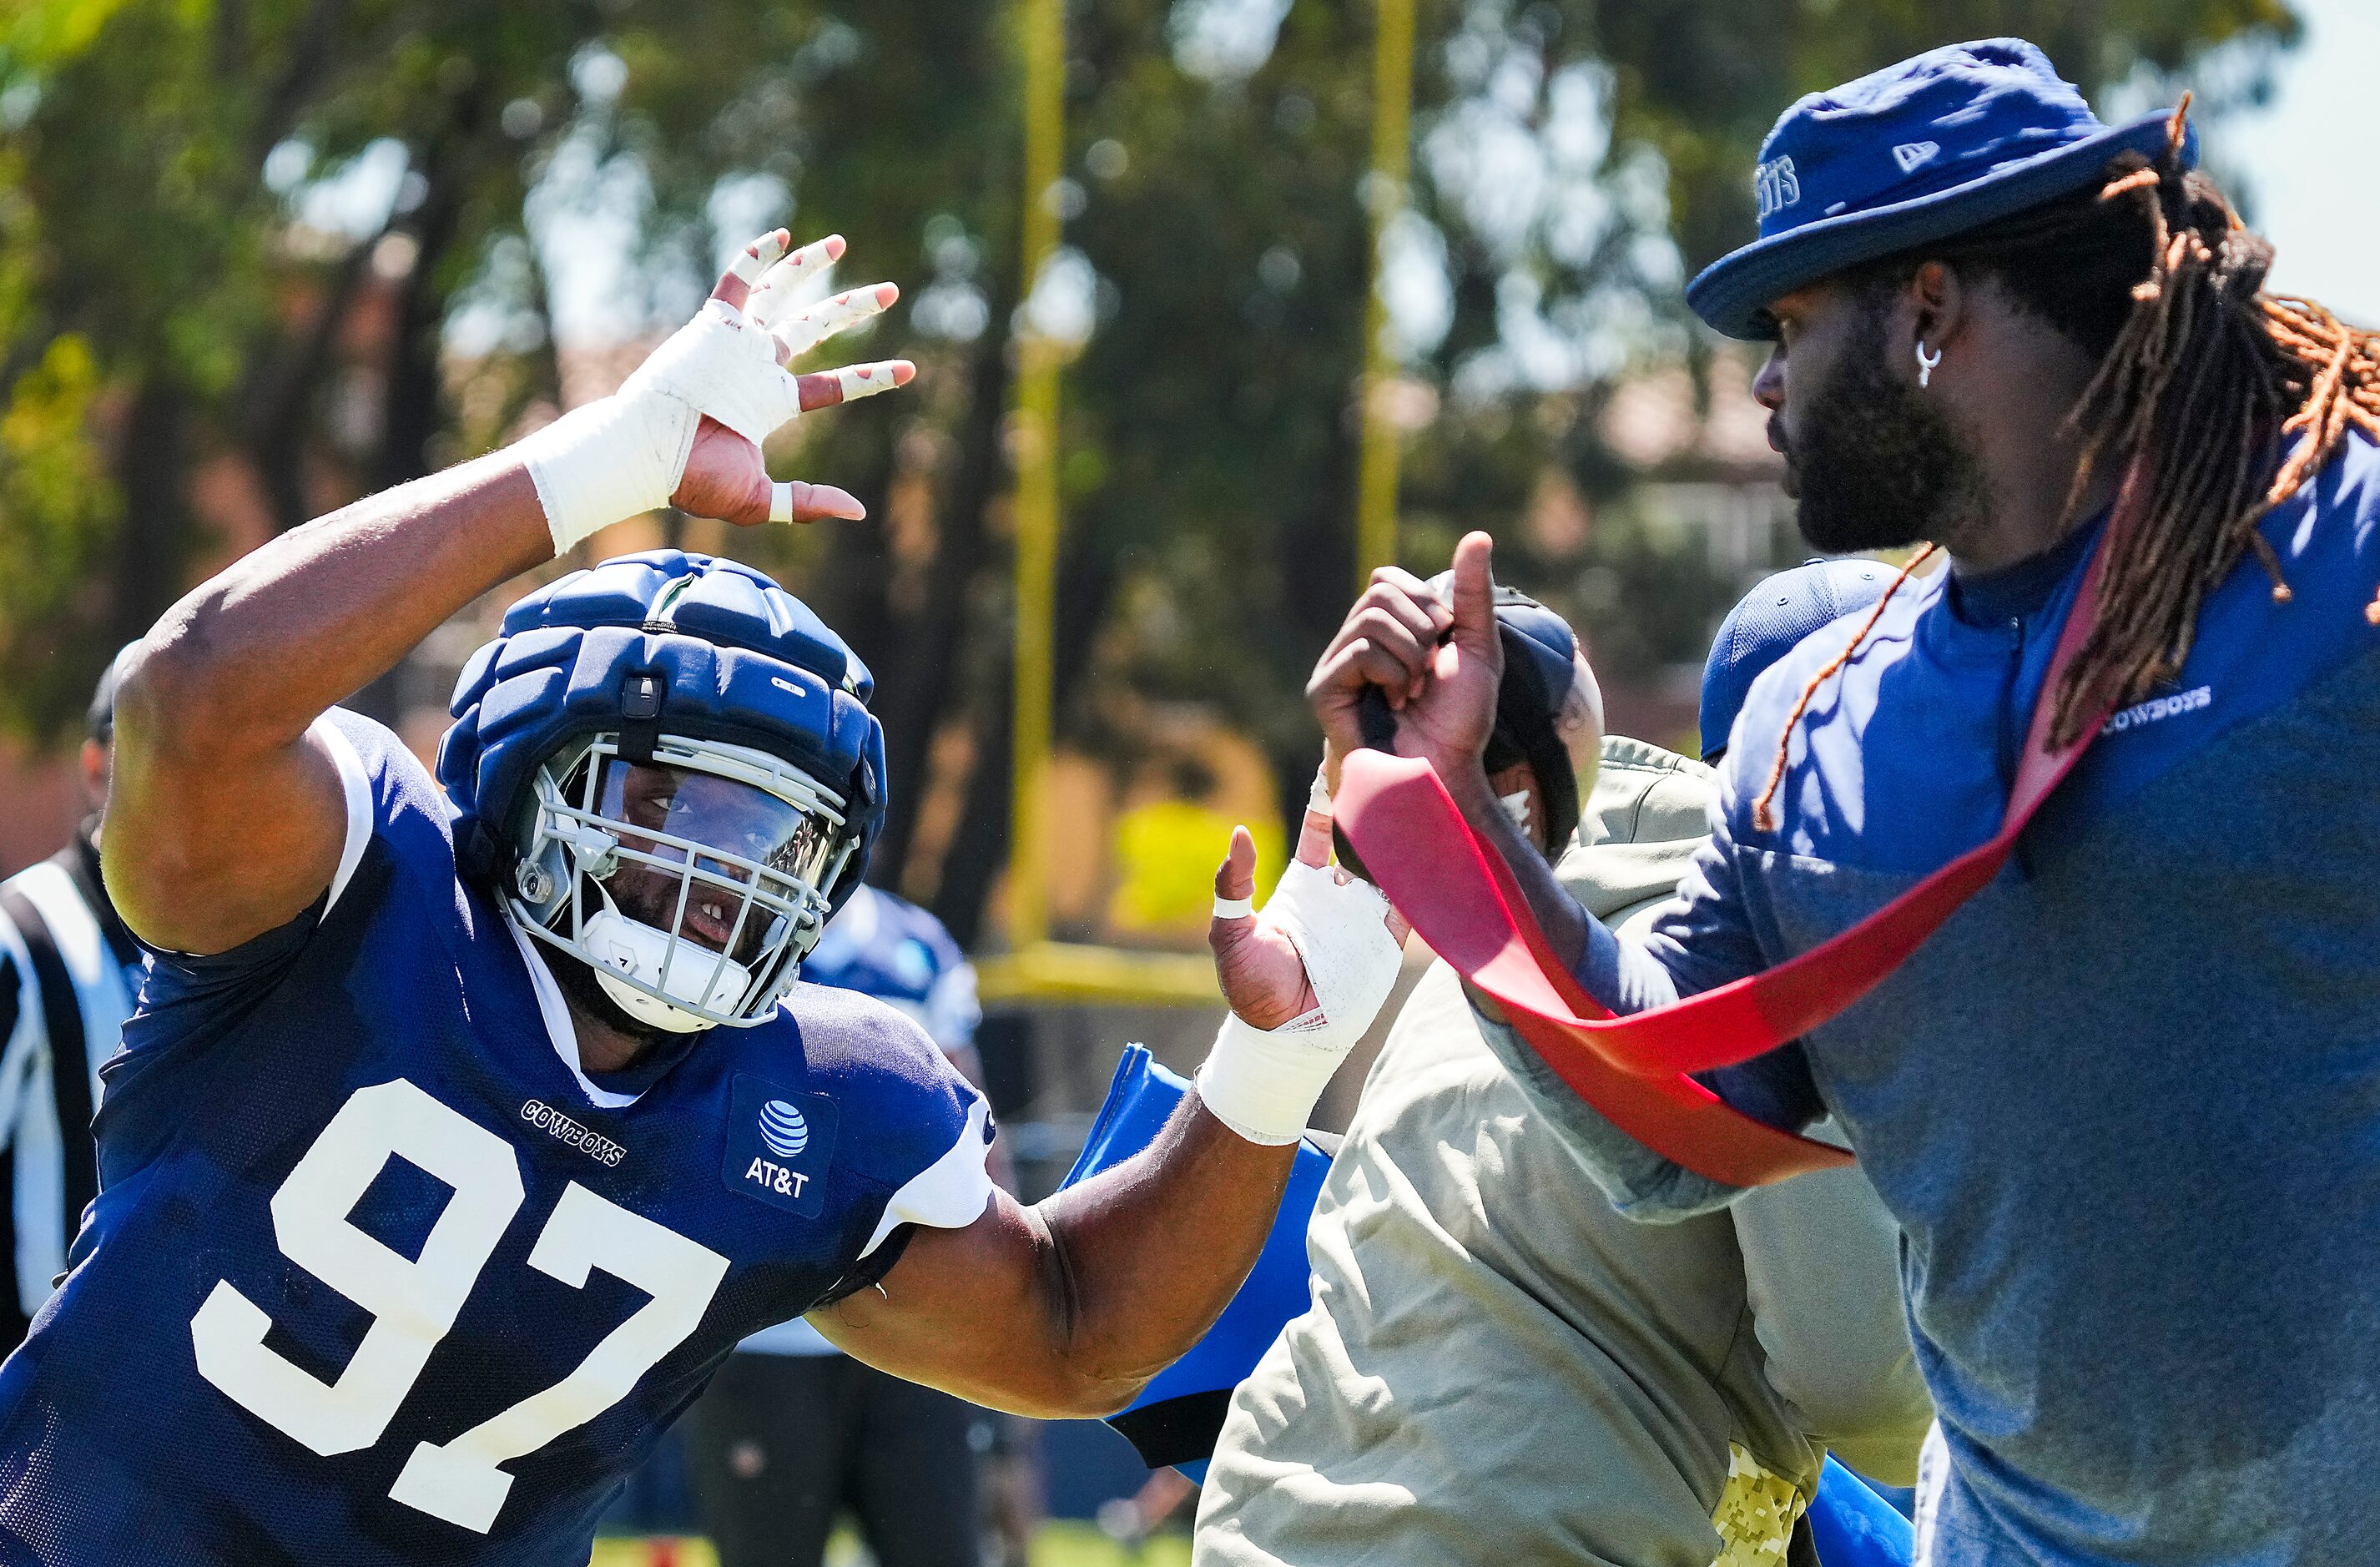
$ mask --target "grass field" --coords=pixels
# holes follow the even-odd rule
[[[1187,1567],[1190,1556],[1187,1536],[1166,1534],[1151,1541],[1144,1552],[1129,1552],[1086,1523],[1054,1523],[1044,1526],[1034,1544],[1030,1567]],[[657,1540],[622,1538],[598,1541],[590,1567],[717,1567],[716,1559],[708,1543],[698,1539]],[[837,1535],[825,1558],[826,1567],[858,1567],[868,1560],[847,1535]]]

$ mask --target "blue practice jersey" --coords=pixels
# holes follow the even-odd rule
[[[960,1051],[972,1044],[981,1016],[974,969],[942,923],[927,909],[863,883],[828,924],[802,969],[805,979],[876,997],[916,1019],[945,1051]]]
[[[584,1563],[604,1502],[741,1337],[869,1284],[890,1266],[909,1223],[963,1227],[986,1207],[987,1109],[914,1023],[869,998],[802,984],[770,1022],[692,1036],[632,1081],[585,1075],[562,997],[541,957],[456,870],[444,805],[425,772],[386,729],[338,713],[319,727],[346,776],[351,831],[327,899],[290,926],[215,958],[161,958],[106,1080],[98,1128],[103,1190],[73,1250],[66,1284],[0,1374],[0,1561],[55,1567]]]

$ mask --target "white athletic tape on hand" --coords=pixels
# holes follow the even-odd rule
[[[666,505],[682,480],[700,418],[706,415],[757,445],[800,413],[799,381],[778,361],[778,341],[752,313],[715,299],[651,354],[613,395],[574,410],[524,440],[518,450],[540,498],[558,554],[620,519]],[[781,242],[771,234],[730,268],[741,278],[750,267],[767,266],[760,285],[782,302],[800,277],[828,263],[823,241],[778,261]],[[844,402],[893,388],[895,365],[887,362],[832,370]],[[779,484],[771,492],[771,517],[791,520],[791,488]]]
[[[516,446],[536,488],[558,555],[613,522],[665,505],[682,476],[698,417],[693,409],[670,398],[650,398],[630,403],[614,395],[577,407],[524,439]]]
[[[758,281],[783,256],[784,242],[778,233],[773,232],[757,240],[739,253],[728,269],[729,273],[748,286]]]
[[[897,387],[896,370],[904,361],[877,361],[866,365],[840,367],[825,373],[833,377],[839,389],[841,402],[847,403]]]
[[[1521,790],[1498,796],[1499,803],[1503,812],[1515,827],[1526,832],[1530,824],[1531,810],[1529,791],[1525,787]]]
[[[768,271],[747,298],[747,311],[764,327],[774,327],[782,317],[797,306],[807,283],[833,264],[827,253],[828,241],[822,240],[800,249]]]
[[[793,484],[783,481],[773,481],[771,485],[771,499],[770,520],[776,523],[784,523],[793,521]]]
[[[1202,1105],[1244,1140],[1275,1148],[1297,1142],[1304,1135],[1312,1110],[1347,1052],[1315,1043],[1313,1030],[1324,1015],[1318,1009],[1269,1032],[1257,1030],[1233,1014],[1228,1015],[1195,1081]]]
[[[870,285],[865,288],[844,292],[803,311],[790,322],[771,329],[790,358],[798,358],[830,337],[879,314],[886,308],[880,298],[881,285]]]
[[[1310,787],[1306,808],[1309,812],[1326,817],[1332,815],[1332,801],[1324,768],[1318,767]]]
[[[1350,1049],[1368,1027],[1393,987],[1402,960],[1402,947],[1386,928],[1390,905],[1377,888],[1360,879],[1342,881],[1332,869],[1291,861],[1266,909],[1298,950],[1334,1040]]]
[[[573,411],[524,441],[521,454],[539,493],[559,554],[612,522],[667,504],[683,476],[700,417],[706,414],[756,444],[800,412],[797,383],[776,360],[773,339],[733,307],[715,299],[656,349],[614,395]]]
[[[625,398],[650,395],[673,397],[757,444],[801,411],[795,377],[778,362],[772,337],[735,308],[712,298],[698,316],[660,346],[628,379],[618,395]]]
[[[1246,1139],[1273,1147],[1295,1141],[1340,1063],[1366,1031],[1395,986],[1402,951],[1387,929],[1388,901],[1364,881],[1340,881],[1332,869],[1293,861],[1267,906],[1267,916],[1296,947],[1319,1003],[1317,1009],[1271,1031],[1258,1031],[1234,1015],[1227,1019],[1196,1078],[1203,1103],[1224,1124]]]
[[[1254,917],[1254,905],[1252,898],[1227,898],[1218,894],[1213,901],[1212,917],[1220,919],[1232,919]]]

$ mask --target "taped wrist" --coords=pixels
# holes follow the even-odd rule
[[[617,520],[666,505],[683,478],[700,418],[705,414],[756,445],[799,413],[798,380],[776,361],[776,347],[768,331],[722,301],[710,300],[701,312],[660,346],[613,395],[574,410],[527,438],[518,448],[540,495],[558,554]]]
[[[1262,1146],[1286,1146],[1302,1138],[1314,1107],[1348,1050],[1327,1037],[1324,1013],[1318,1008],[1270,1032],[1256,1029],[1234,1014],[1228,1015],[1195,1082],[1205,1107],[1237,1136]]]
[[[1316,1009],[1271,1031],[1258,1030],[1233,1015],[1228,1018],[1196,1079],[1202,1099],[1218,1119],[1250,1141],[1275,1147],[1297,1140],[1318,1098],[1341,1062],[1367,1030],[1395,985],[1402,951],[1386,929],[1387,902],[1376,889],[1359,880],[1342,883],[1330,869],[1292,861],[1263,914],[1296,947],[1318,1003]]]
[[[536,488],[558,554],[564,553],[597,531],[625,518],[665,506],[682,477],[699,416],[691,407],[667,398],[627,399],[616,394],[576,408],[525,438],[516,448]]]

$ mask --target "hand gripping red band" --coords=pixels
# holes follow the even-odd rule
[[[1840,1150],[1768,1127],[1731,1110],[1686,1075],[1741,1063],[1769,1051],[1841,1013],[1892,971],[1954,911],[1999,871],[2027,822],[2087,748],[2106,717],[2097,713],[2069,749],[2055,753],[2048,743],[2057,690],[2092,628],[2104,552],[2095,553],[2064,624],[2034,711],[2000,830],[1987,842],[1952,860],[1854,926],[1776,967],[1659,1008],[1616,1019],[1586,995],[1554,955],[1501,856],[1473,832],[1428,762],[1366,748],[1346,759],[1333,812],[1370,876],[1439,956],[1503,1009],[1520,1035],[1557,1075],[1619,1128],[1664,1157],[1710,1179],[1736,1185],[1760,1184],[1850,1160]]]

